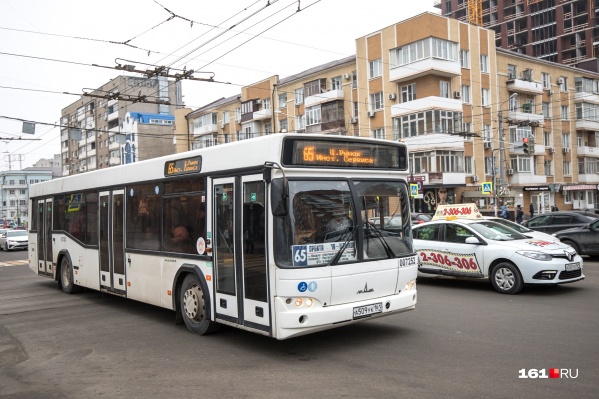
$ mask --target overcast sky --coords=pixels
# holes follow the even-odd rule
[[[8,157],[23,158],[22,164],[14,160],[12,170],[30,166],[38,160],[60,153],[60,129],[49,125],[37,124],[35,135],[22,134],[22,120],[51,124],[58,123],[62,109],[77,100],[84,89],[95,89],[122,73],[113,69],[116,59],[124,59],[145,69],[141,63],[214,73],[214,80],[229,84],[183,81],[183,91],[185,106],[195,109],[222,97],[238,94],[241,87],[277,74],[282,78],[321,64],[355,54],[355,39],[426,11],[438,13],[431,0],[269,0],[250,0],[185,1],[181,0],[115,0],[93,1],[69,0],[0,0],[0,152],[0,170],[9,170]],[[211,76],[196,72],[195,77]]]

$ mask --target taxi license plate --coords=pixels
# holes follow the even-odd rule
[[[568,271],[579,270],[580,268],[580,263],[570,263],[565,265],[565,270]]]
[[[363,317],[382,312],[382,303],[374,303],[376,304],[371,304],[353,308],[353,318],[355,319]]]

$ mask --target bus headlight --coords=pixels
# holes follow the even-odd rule
[[[411,290],[411,289],[415,289],[416,285],[416,281],[415,279],[410,281],[404,286],[404,291]]]

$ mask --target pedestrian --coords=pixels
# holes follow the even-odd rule
[[[505,219],[509,218],[508,217],[508,214],[506,205],[504,203],[501,208],[501,217]]]
[[[560,210],[558,208],[557,205],[554,204],[551,209],[552,212],[556,212]]]
[[[534,214],[534,207],[532,202],[530,205],[530,217],[533,218]]]
[[[523,220],[523,215],[524,213],[521,207],[521,205],[517,205],[516,218],[516,222],[519,224],[521,224]]]

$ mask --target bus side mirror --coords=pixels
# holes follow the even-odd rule
[[[286,178],[279,178],[271,180],[271,200],[273,216],[288,216],[288,209],[287,202],[289,194],[288,193],[288,186]]]

